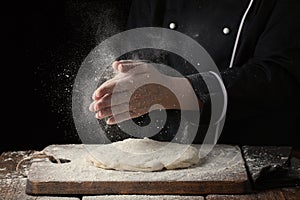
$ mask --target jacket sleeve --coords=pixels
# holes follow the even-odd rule
[[[233,119],[237,119],[246,118],[250,115],[256,115],[267,110],[272,110],[289,104],[290,100],[299,97],[300,73],[300,33],[300,17],[299,13],[300,7],[298,2],[294,0],[278,0],[272,14],[264,31],[260,36],[253,55],[247,62],[239,66],[234,66],[220,72],[228,94],[228,110],[227,115]],[[203,78],[215,78],[208,74],[196,74],[187,77],[190,81],[200,99],[205,102],[209,99],[209,96],[214,94],[208,94]]]

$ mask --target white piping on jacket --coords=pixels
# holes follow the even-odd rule
[[[240,37],[244,24],[244,23],[249,11],[251,8],[253,4],[254,0],[250,0],[250,2],[247,9],[244,14],[240,23],[240,24],[236,38],[234,46],[232,55],[230,63],[229,68],[232,68],[233,67],[234,59],[235,61],[236,52]]]
[[[227,91],[225,86],[223,82],[221,77],[216,73],[212,71],[209,71],[209,73],[215,77],[220,85],[223,95],[224,98],[223,109],[219,119],[215,122],[215,132],[213,144],[217,144],[217,142],[219,138],[221,133],[220,128],[220,124],[221,122],[225,117],[227,111],[228,97]],[[249,11],[251,8],[253,4],[254,0],[250,0],[250,2],[241,20],[240,24],[236,38],[233,50],[229,68],[232,68],[234,61],[235,60],[236,52],[240,37],[244,24],[244,23]],[[210,138],[206,138],[208,137],[206,136],[203,143],[205,143],[210,142]],[[200,149],[199,154],[200,156],[200,153],[201,149]]]
[[[225,85],[224,84],[221,77],[215,72],[211,71],[208,72],[215,77],[219,83],[223,94],[224,99],[223,108],[222,112],[219,119],[215,122],[216,127],[216,131],[214,139],[214,143],[212,144],[216,144],[219,138],[221,133],[220,130],[220,124],[221,122],[225,117],[227,111],[228,97],[228,96]]]

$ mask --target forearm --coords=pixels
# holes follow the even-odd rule
[[[202,106],[203,104],[201,100],[197,98],[197,97],[193,88],[189,80],[185,78],[181,77],[171,77],[170,80],[169,85],[170,83],[169,89],[170,87],[169,91],[166,96],[164,105],[166,109],[191,110],[199,110]]]

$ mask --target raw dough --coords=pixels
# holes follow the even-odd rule
[[[90,151],[90,156],[89,160],[97,167],[105,169],[112,169],[124,171],[158,171],[166,169],[170,169],[187,168],[199,162],[198,149],[189,145],[175,143],[165,142],[161,142],[153,140],[146,138],[142,139],[127,139],[122,141],[104,145],[95,145]]]

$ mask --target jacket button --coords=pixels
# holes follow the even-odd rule
[[[223,27],[223,33],[224,35],[228,35],[231,31],[229,28],[225,27],[224,29]]]
[[[172,22],[169,24],[169,28],[173,30],[176,29],[177,26],[176,23]]]

